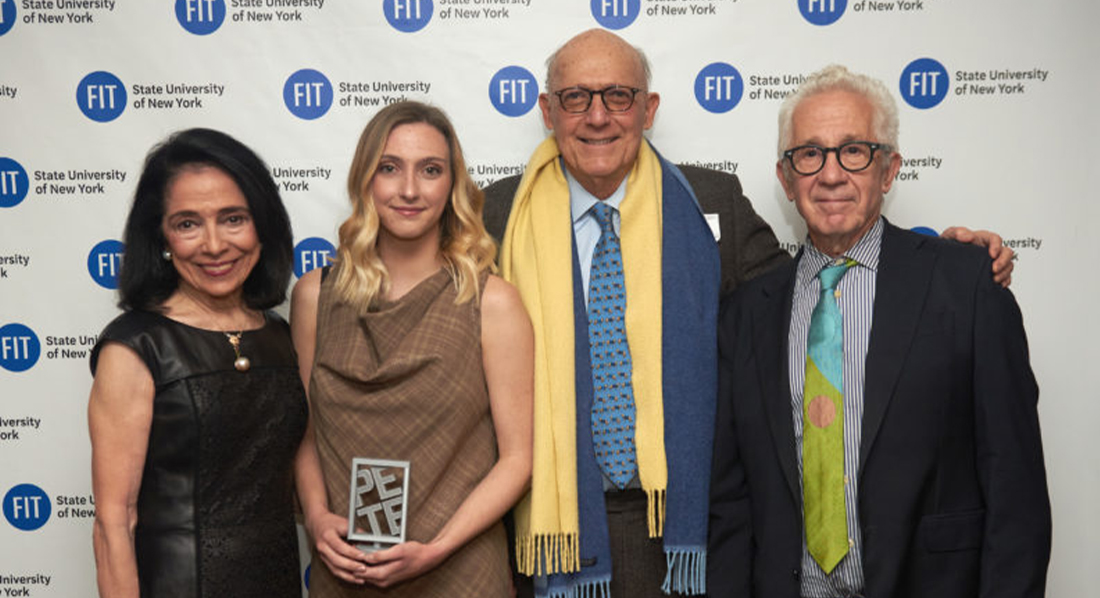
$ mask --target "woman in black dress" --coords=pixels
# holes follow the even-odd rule
[[[119,304],[126,311],[106,327],[90,357],[94,380],[89,403],[93,488],[97,510],[93,534],[99,592],[102,597],[296,597],[301,593],[293,499],[292,463],[306,426],[307,409],[286,322],[268,309],[283,302],[292,267],[292,237],[289,220],[267,167],[255,153],[228,135],[204,128],[177,132],[148,155],[127,222]]]

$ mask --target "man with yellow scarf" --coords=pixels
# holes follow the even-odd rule
[[[538,98],[545,124],[552,132],[533,153],[523,176],[501,180],[486,188],[485,222],[490,232],[501,241],[501,274],[518,288],[535,327],[536,351],[534,464],[531,491],[515,509],[517,565],[521,573],[535,576],[534,590],[538,596],[606,596],[632,598],[672,593],[705,594],[708,493],[717,383],[716,326],[719,294],[790,259],[767,224],[754,211],[735,176],[708,169],[674,165],[659,155],[642,134],[651,126],[661,98],[649,89],[649,67],[643,53],[609,31],[591,29],[572,38],[548,59],[546,91]],[[1004,280],[1010,271],[1011,251],[1005,250],[994,268]],[[997,235],[983,235],[979,242],[1001,249]]]

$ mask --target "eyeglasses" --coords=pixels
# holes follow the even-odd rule
[[[578,86],[570,87],[554,92],[564,110],[570,113],[584,113],[590,108],[594,95],[600,95],[607,112],[626,112],[632,107],[636,94],[642,91],[642,89],[617,85],[612,85],[599,90],[592,90]]]
[[[794,171],[801,175],[807,176],[815,174],[824,168],[828,153],[835,152],[841,168],[849,172],[857,172],[866,169],[873,161],[876,150],[891,151],[890,145],[861,141],[851,141],[836,147],[823,147],[812,144],[796,147],[783,152],[783,157],[787,159]]]

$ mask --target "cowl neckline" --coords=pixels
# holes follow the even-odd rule
[[[378,297],[373,300],[365,317],[369,318],[376,315],[386,315],[400,310],[406,306],[420,304],[425,300],[433,298],[443,291],[445,286],[452,281],[450,273],[443,267],[419,282],[411,289],[399,298],[391,300]]]

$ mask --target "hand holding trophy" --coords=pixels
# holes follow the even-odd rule
[[[404,542],[406,535],[405,515],[407,511],[410,462],[404,461],[354,458],[351,467],[348,525],[348,541],[364,552],[370,553]]]

